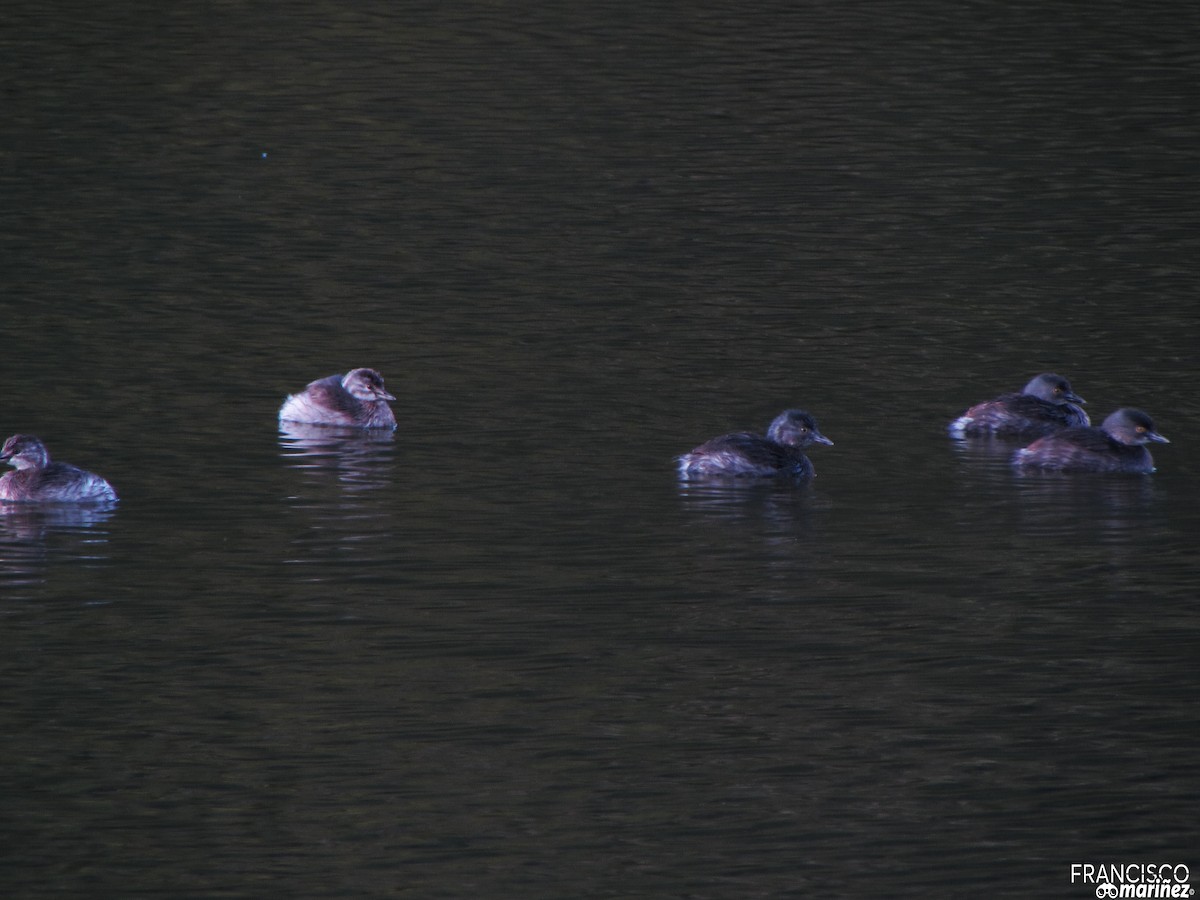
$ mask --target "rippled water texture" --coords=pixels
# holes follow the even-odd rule
[[[107,476],[123,498],[117,510],[0,510],[0,847],[3,896],[468,897],[1095,896],[1094,885],[1071,884],[1071,863],[1166,862],[1200,868],[1196,828],[1199,341],[1196,117],[1200,16],[1195,5],[919,2],[899,4],[652,5],[338,4],[76,4],[13,8],[0,29],[0,171],[7,211],[0,229],[0,428],[40,435],[54,456]],[[1172,443],[1153,447],[1158,472],[1127,478],[1012,473],[1013,442],[949,441],[944,425],[972,403],[1019,387],[1041,370],[1067,374],[1097,422],[1118,405],[1143,406]],[[836,446],[811,449],[818,477],[809,485],[678,483],[672,458],[720,432],[762,428],[790,406],[808,408]],[[394,435],[277,428],[279,402],[312,379],[366,364],[384,372],[401,425]]]

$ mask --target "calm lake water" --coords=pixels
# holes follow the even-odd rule
[[[105,474],[123,497],[115,511],[5,510],[0,517],[0,892],[6,897],[1094,897],[1095,886],[1071,882],[1071,863],[1181,862],[1197,872],[1200,490],[1199,6],[988,2],[547,5],[522,11],[491,3],[93,4],[54,1],[6,13],[0,33],[0,176],[7,210],[0,228],[0,429],[40,434],[56,457]],[[1050,369],[1068,375],[1096,421],[1121,404],[1145,407],[1169,439],[1148,477],[1015,476],[1006,459],[1019,444],[949,442],[943,426],[966,407]],[[725,430],[761,429],[785,406],[809,408],[836,446],[814,448],[811,485],[680,485],[672,457]],[[401,426],[394,436],[280,433],[274,416],[283,397],[312,379],[362,364],[384,372]]]

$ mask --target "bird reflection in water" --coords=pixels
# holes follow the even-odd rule
[[[296,475],[290,490],[295,511],[306,525],[291,541],[285,562],[296,567],[295,576],[306,582],[371,579],[395,558],[395,539],[390,524],[394,511],[391,504],[382,500],[390,495],[379,491],[395,481],[392,457],[395,447],[393,430],[332,427],[283,422],[279,430],[283,458]]]
[[[814,510],[814,490],[809,483],[797,484],[791,480],[747,479],[726,478],[697,481],[679,481],[678,486],[679,496],[687,509],[711,519],[729,521],[756,520],[774,524],[784,530],[807,527]]]
[[[0,586],[37,584],[45,581],[47,567],[68,558],[94,564],[107,558],[103,550],[108,541],[108,531],[102,526],[116,514],[116,504],[83,505],[67,504],[24,504],[0,503]]]
[[[392,473],[390,462],[394,447],[395,434],[392,430],[377,429],[347,428],[289,422],[281,422],[280,427],[280,441],[284,458],[290,466],[309,475],[321,475],[334,474],[345,490],[351,491],[376,489],[390,482]]]

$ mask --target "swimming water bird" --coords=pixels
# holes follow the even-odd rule
[[[1068,428],[1041,438],[1015,453],[1012,461],[1015,466],[1060,470],[1146,474],[1154,471],[1154,463],[1146,444],[1150,442],[1169,443],[1167,439],[1156,431],[1150,416],[1137,408],[1121,408],[1109,415],[1099,427]]]
[[[747,432],[732,433],[713,438],[678,458],[678,470],[681,478],[685,480],[716,476],[744,476],[767,477],[784,475],[797,478],[812,477],[815,468],[802,449],[815,444],[833,445],[832,441],[820,433],[813,417],[803,410],[791,409],[783,412],[774,419],[765,436]]]
[[[1090,420],[1081,406],[1085,401],[1073,391],[1067,379],[1051,372],[1038,375],[1028,382],[1020,393],[1009,393],[974,405],[949,425],[949,432],[952,437],[991,435],[1034,438],[1046,435],[1067,427],[1085,427],[1090,425]]]
[[[343,426],[369,428],[396,428],[396,418],[387,402],[397,399],[385,389],[383,377],[376,370],[369,368],[356,368],[343,375],[332,375],[309,383],[302,392],[287,396],[279,412],[279,420],[318,425]]]
[[[112,502],[118,499],[115,490],[103,477],[66,463],[53,462],[40,439],[31,435],[17,434],[8,438],[0,452],[0,460],[17,469],[0,477],[0,500],[9,502],[72,503]]]

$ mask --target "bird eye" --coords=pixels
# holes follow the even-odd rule
[[[1140,425],[1135,428],[1138,433],[1142,433],[1146,432],[1146,428]]]

